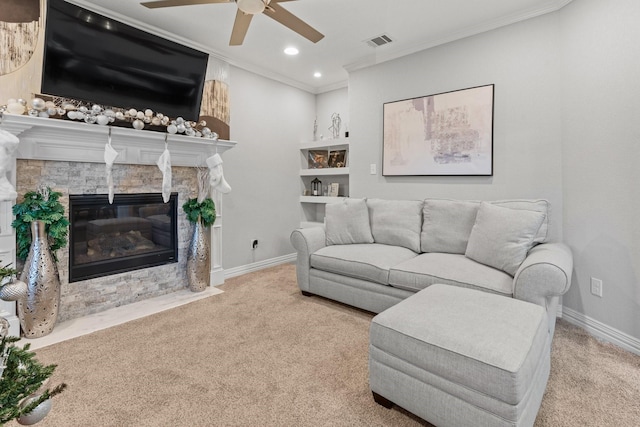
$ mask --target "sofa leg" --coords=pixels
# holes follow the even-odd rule
[[[372,392],[373,396],[375,402],[384,407],[388,409],[392,408],[393,404],[393,402],[392,402],[386,398],[380,395],[375,392]]]
[[[302,295],[304,296],[311,297],[309,296],[313,296],[315,295],[311,293],[303,290],[301,290]]]

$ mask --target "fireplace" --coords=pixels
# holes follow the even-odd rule
[[[178,261],[177,210],[177,193],[172,193],[169,201],[164,203],[161,193],[139,193],[135,194],[115,194],[113,204],[109,203],[107,194],[69,195],[70,236],[69,241],[69,283],[176,262]]]

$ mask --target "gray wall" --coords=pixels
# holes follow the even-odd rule
[[[640,259],[640,222],[637,214],[640,210],[638,160],[640,156],[640,56],[636,54],[640,41],[640,31],[636,21],[640,14],[640,2],[633,0],[606,2],[595,0],[575,0],[560,11],[350,73],[349,88],[351,151],[351,196],[358,197],[406,198],[441,197],[466,199],[547,198],[552,204],[551,224],[553,239],[565,241],[573,250],[575,264],[572,288],[563,300],[565,306],[585,316],[585,323],[592,319],[627,335],[640,338],[640,288],[638,282]],[[382,158],[382,104],[386,102],[491,83],[495,84],[494,143],[494,177],[382,177],[380,173]],[[601,299],[590,294],[590,277],[603,279],[604,294]],[[378,175],[369,175],[370,163],[378,164]]]
[[[332,116],[335,112],[340,115],[341,123],[340,138],[344,137],[345,132],[349,127],[349,113],[348,90],[346,87],[316,95],[316,110],[318,129],[317,136],[319,140],[321,134],[326,138],[330,137],[332,133],[329,128],[332,126]]]
[[[299,199],[300,193],[299,173],[300,164],[298,147],[300,143],[311,138],[315,113],[315,95],[274,81],[235,67],[231,67],[229,84],[231,111],[230,138],[238,142],[237,146],[224,154],[224,174],[232,189],[231,193],[223,196],[223,244],[224,250],[222,264],[225,269],[242,266],[294,253],[289,241],[289,235],[300,223]],[[251,251],[250,242],[253,237],[259,240],[259,248]]]
[[[563,98],[562,125],[564,220],[564,236],[574,252],[575,271],[572,286],[564,300],[564,305],[632,336],[640,338],[640,218],[639,163],[640,155],[640,56],[638,50],[640,43],[640,3],[636,0],[618,0],[611,2],[592,0],[575,0],[561,11],[562,73]],[[603,298],[594,297],[590,292],[590,277],[603,279]]]
[[[376,197],[392,199],[418,199],[430,197],[491,200],[509,198],[546,198],[552,205],[551,225],[552,237],[560,238],[562,211],[561,135],[558,32],[559,16],[552,14],[427,50],[389,62],[350,73],[349,84],[351,154],[351,195],[357,197]],[[494,124],[494,175],[489,177],[381,177],[382,147],[382,104],[386,102],[477,86],[495,83]],[[378,175],[370,175],[368,166],[373,163],[377,164]]]

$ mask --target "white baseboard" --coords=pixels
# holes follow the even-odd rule
[[[225,279],[238,276],[244,274],[257,271],[278,265],[296,261],[296,253],[290,254],[253,263],[224,270],[224,275]]]
[[[584,329],[591,334],[601,339],[611,343],[633,353],[640,355],[640,340],[623,332],[618,330],[567,307],[563,307],[563,319],[571,323]]]

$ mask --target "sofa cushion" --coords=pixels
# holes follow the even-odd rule
[[[504,272],[479,263],[459,254],[433,253],[425,253],[396,265],[389,270],[389,284],[394,287],[415,291],[419,291],[433,284],[440,283],[482,290],[512,297],[513,291],[513,278]]]
[[[469,258],[481,263],[504,271],[513,276],[531,248],[534,244],[534,240],[546,216],[542,213],[533,211],[507,208],[488,203],[482,202],[478,211],[475,223],[471,232],[465,255]]]
[[[476,201],[464,201],[437,199],[425,199],[423,210],[423,222],[421,234],[421,252],[438,252],[458,254],[465,254],[469,236],[473,227],[480,202]]]
[[[402,246],[416,252],[420,252],[420,235],[422,223],[422,201],[387,200],[375,199],[368,199],[366,202],[368,208],[372,234],[375,242],[378,243],[396,246]]]
[[[543,243],[548,241],[549,223],[550,203],[546,200],[535,200],[515,199],[513,200],[504,200],[492,201],[491,203],[496,205],[513,209],[517,209],[528,210],[538,212],[545,214],[545,218],[534,239],[534,243]]]
[[[369,217],[366,203],[364,199],[354,199],[346,198],[338,203],[326,204],[325,211],[326,245],[332,245],[353,244],[370,243],[374,242],[369,221]]]
[[[416,256],[415,252],[400,246],[392,246],[374,243],[369,244],[336,245],[323,247],[311,255],[310,260],[311,267],[321,270],[378,283],[388,286],[389,271],[391,267]]]

